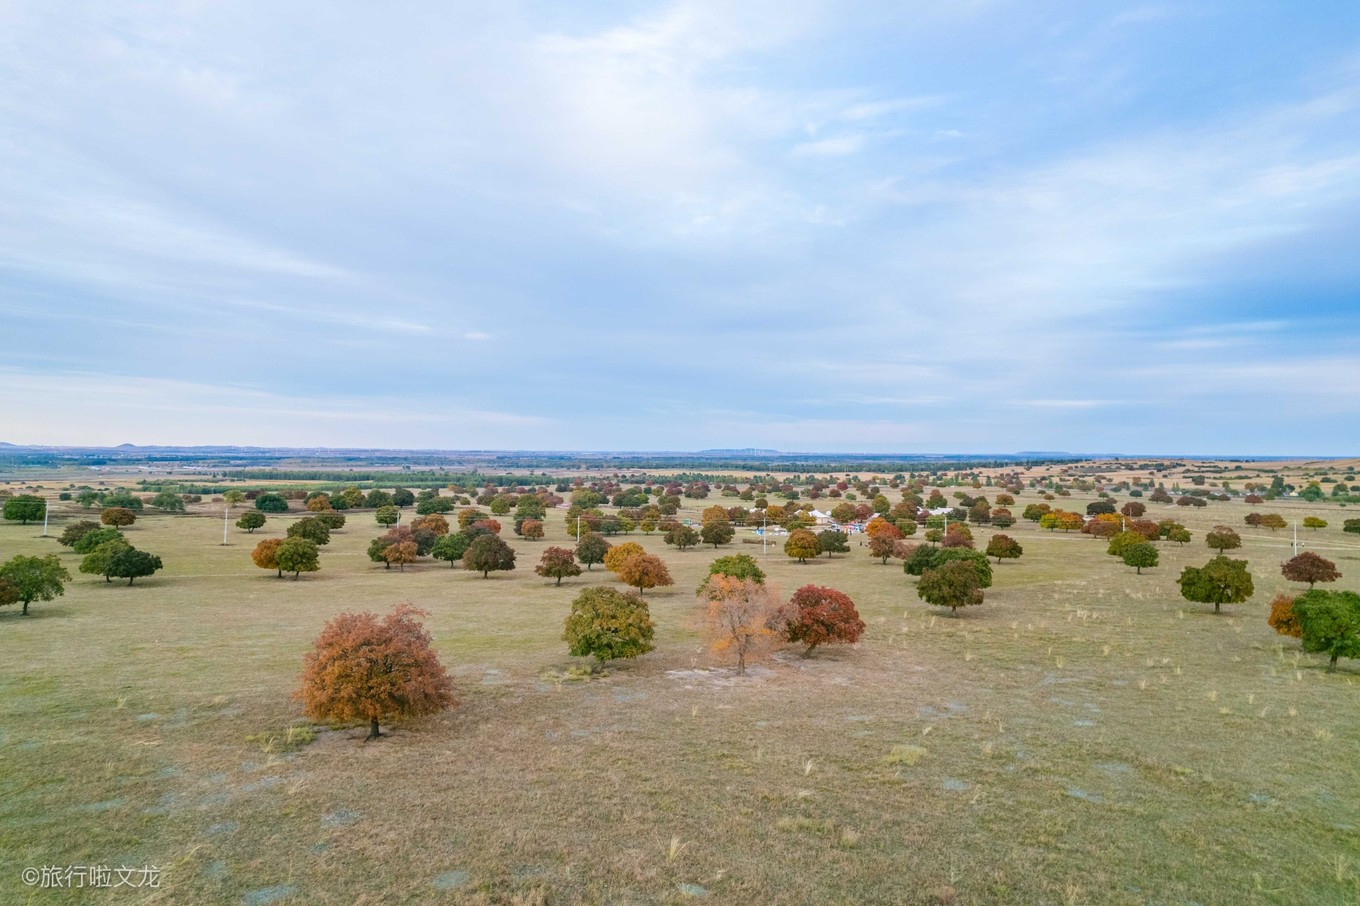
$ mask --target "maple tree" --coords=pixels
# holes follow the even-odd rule
[[[1334,582],[1342,576],[1335,563],[1312,552],[1303,552],[1285,562],[1281,568],[1282,575],[1288,580],[1307,583],[1311,590],[1317,582]]]
[[[449,522],[443,515],[436,513],[420,515],[411,522],[410,526],[413,532],[427,531],[439,537],[447,535],[450,530]]]
[[[556,585],[560,586],[562,578],[578,576],[583,570],[577,565],[573,551],[568,548],[550,546],[543,551],[539,565],[535,567],[535,571],[538,575],[551,578],[556,578]]]
[[[807,645],[802,657],[809,657],[818,645],[834,643],[853,644],[858,641],[866,627],[849,596],[835,589],[823,586],[807,585],[796,590],[790,599],[786,612],[785,637],[789,642]]]
[[[646,554],[645,549],[639,544],[635,542],[627,542],[610,548],[603,555],[603,563],[608,570],[617,574],[625,562],[633,557]],[[578,544],[578,556],[580,555]]]
[[[380,721],[418,717],[438,712],[456,704],[452,682],[438,658],[429,635],[417,618],[428,614],[408,604],[401,604],[383,618],[371,612],[341,614],[326,624],[311,651],[305,656],[300,688],[295,695],[310,719],[328,721],[368,720],[370,728],[367,741],[381,737]]]
[[[382,553],[382,558],[389,567],[395,563],[400,571],[404,571],[404,565],[415,563],[418,557],[418,545],[413,541],[401,541],[387,546]]]
[[[251,555],[253,561],[260,569],[276,569],[280,578],[282,577],[282,569],[277,562],[277,552],[284,539],[264,539],[256,545]]]
[[[615,571],[620,581],[630,586],[638,588],[640,593],[650,588],[674,585],[674,582],[665,564],[659,557],[643,553],[626,558]]]
[[[710,651],[715,654],[736,656],[736,675],[745,675],[748,662],[756,659],[771,651],[782,641],[785,613],[775,593],[764,583],[715,574],[704,585],[701,599],[705,606],[703,621],[703,634]]]
[[[1299,638],[1302,631],[1293,609],[1295,597],[1287,594],[1279,594],[1272,600],[1270,613],[1267,619],[1268,624],[1279,634]]]
[[[572,602],[571,611],[565,621],[563,638],[568,644],[572,656],[593,656],[600,665],[612,659],[637,657],[653,649],[654,626],[646,603],[638,594],[621,592],[610,587],[599,586],[583,589]]]

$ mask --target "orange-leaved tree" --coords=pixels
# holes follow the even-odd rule
[[[716,574],[709,577],[700,590],[700,598],[705,607],[702,629],[710,651],[718,655],[734,655],[736,659],[736,673],[744,676],[748,662],[772,651],[782,642],[785,614],[776,592],[764,583]]]
[[[1273,599],[1267,622],[1278,634],[1299,638],[1302,634],[1302,628],[1293,609],[1295,601],[1295,597],[1281,593]]]
[[[648,588],[673,585],[674,582],[664,562],[656,555],[640,554],[625,559],[616,571],[619,580],[630,586],[635,587],[642,593]]]
[[[282,570],[277,560],[277,552],[284,539],[275,538],[263,540],[257,544],[251,554],[253,562],[261,569],[276,569],[278,577],[282,578]]]
[[[417,618],[427,613],[408,604],[401,604],[383,618],[371,612],[341,614],[326,624],[312,651],[305,656],[301,687],[294,696],[303,703],[306,715],[314,720],[369,721],[369,740],[380,736],[380,721],[415,717],[435,713],[456,704],[451,681],[431,644],[431,638]]]
[[[807,645],[802,657],[809,657],[818,645],[829,643],[853,644],[858,641],[866,626],[850,598],[836,589],[808,584],[798,589],[790,599],[784,636],[791,642]]]
[[[610,547],[603,556],[603,561],[606,568],[612,572],[618,573],[626,561],[634,557],[644,555],[646,550],[639,544],[635,542],[628,542]]]

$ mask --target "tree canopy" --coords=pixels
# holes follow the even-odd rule
[[[1183,597],[1193,602],[1214,604],[1215,613],[1220,613],[1222,604],[1242,603],[1251,597],[1254,592],[1254,585],[1245,560],[1232,560],[1221,555],[1212,559],[1203,567],[1185,567],[1178,581]]]
[[[652,650],[655,627],[645,601],[637,593],[626,593],[604,586],[583,589],[572,602],[571,610],[565,621],[563,638],[568,644],[570,654],[574,656],[592,656],[601,664],[613,659],[637,657]]]
[[[305,656],[300,688],[295,697],[302,701],[306,715],[315,720],[368,720],[370,727],[368,739],[379,738],[381,720],[417,717],[438,712],[456,704],[451,680],[440,663],[431,638],[417,618],[427,613],[403,603],[381,619],[375,613],[343,613],[327,623],[312,650]]]
[[[42,520],[46,507],[46,503],[44,499],[35,495],[19,494],[6,499],[3,506],[3,518],[12,521],[20,521],[24,526],[30,521]]]
[[[17,555],[0,565],[0,579],[8,582],[13,587],[6,590],[6,597],[11,596],[22,605],[21,615],[28,615],[29,606],[34,600],[49,601],[64,594],[65,584],[72,578],[54,553],[43,556],[31,556]]]
[[[1294,599],[1293,611],[1299,625],[1301,642],[1305,651],[1327,654],[1330,658],[1328,672],[1335,672],[1339,658],[1360,658],[1360,594],[1348,591],[1310,590]]]
[[[814,649],[823,644],[853,644],[858,641],[866,627],[850,597],[836,589],[808,584],[795,591],[789,602],[786,615],[785,638],[793,643],[806,645],[803,657],[810,656]]]

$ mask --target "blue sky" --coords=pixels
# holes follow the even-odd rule
[[[19,3],[0,5],[0,439],[18,443],[136,443],[645,450],[735,447],[878,452],[1061,450],[1167,453],[1357,454],[1360,429],[1360,12],[1353,2],[901,2],[335,3]]]

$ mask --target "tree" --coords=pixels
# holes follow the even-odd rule
[[[641,545],[634,542],[628,542],[609,548],[603,556],[603,561],[606,568],[617,574],[627,560],[633,557],[645,554],[645,550]]]
[[[1150,543],[1144,541],[1131,544],[1124,548],[1121,556],[1123,561],[1126,565],[1135,567],[1137,574],[1141,574],[1141,569],[1156,567],[1159,561],[1159,551]]]
[[[397,564],[400,571],[404,571],[404,566],[416,562],[419,555],[419,548],[415,541],[399,541],[384,548],[382,555],[383,560],[387,563],[389,568],[391,564]]]
[[[323,545],[329,543],[330,537],[330,529],[315,517],[308,517],[297,521],[287,528],[286,533],[288,538],[301,538],[312,542],[317,545]]]
[[[101,514],[101,521],[104,525],[114,527],[123,527],[131,525],[136,522],[136,515],[131,509],[120,507],[104,508]]]
[[[984,588],[992,587],[993,575],[991,565],[986,554],[979,551],[967,549],[943,549],[920,545],[904,562],[904,571],[910,575],[923,576],[926,570],[940,567],[949,562],[966,562],[973,568],[978,578],[979,587]]]
[[[100,524],[89,520],[83,520],[64,527],[65,528],[57,540],[62,546],[71,547],[85,535],[91,532],[100,530]]]
[[[576,555],[580,562],[586,565],[588,571],[597,563],[603,563],[607,554],[611,551],[612,546],[605,538],[596,533],[589,532],[582,535],[576,546]]]
[[[110,527],[104,527],[82,534],[72,545],[72,551],[83,555],[89,553],[101,545],[110,541],[122,541],[126,538],[118,529]]]
[[[1125,550],[1132,546],[1146,542],[1145,536],[1135,532],[1120,532],[1112,537],[1107,548],[1107,553],[1112,556],[1122,557]]]
[[[346,515],[332,510],[318,513],[312,518],[325,527],[330,531],[336,531],[342,529],[346,523]]]
[[[1303,523],[1304,527],[1311,529],[1315,531],[1322,528],[1326,528],[1328,524],[1327,521],[1318,517],[1309,516],[1303,519]]]
[[[708,577],[720,575],[741,580],[749,579],[758,583],[764,582],[766,575],[754,558],[746,554],[736,554],[717,558],[709,566]]]
[[[246,511],[235,523],[237,527],[245,530],[249,533],[253,533],[257,529],[266,524],[266,516],[261,512],[256,510],[254,511]]]
[[[441,514],[452,511],[455,505],[452,498],[435,496],[420,501],[416,506],[416,514],[421,515]]]
[[[711,544],[716,548],[731,541],[735,535],[735,530],[728,521],[710,521],[703,524],[700,531],[700,538],[704,543]]]
[[[1227,550],[1237,549],[1241,547],[1241,538],[1234,530],[1226,526],[1217,526],[1205,535],[1206,545],[1220,553]]]
[[[789,642],[807,645],[802,657],[809,657],[818,645],[831,643],[854,644],[859,640],[866,626],[849,597],[836,589],[822,586],[806,585],[795,591],[789,602],[785,627],[785,637]]]
[[[856,509],[854,505],[846,501],[835,506],[830,512],[831,519],[841,525],[847,524],[855,521],[856,515]]]
[[[831,528],[818,533],[816,537],[820,550],[826,553],[829,559],[835,553],[849,553],[848,537],[846,533]]]
[[[391,494],[385,490],[377,489],[372,489],[366,495],[364,501],[364,506],[375,510],[388,506],[393,506],[393,499]]]
[[[392,493],[392,504],[400,508],[411,506],[415,503],[415,496],[413,492],[408,489],[402,488],[396,488]]]
[[[489,578],[489,571],[506,571],[515,569],[515,553],[506,542],[493,533],[475,537],[462,558],[466,569],[483,572],[483,578]]]
[[[544,525],[542,521],[538,519],[528,518],[517,521],[515,529],[517,534],[528,540],[541,540],[544,536]]]
[[[1107,500],[1097,500],[1087,505],[1086,510],[1086,515],[1093,516],[1103,514],[1113,514],[1117,511],[1114,502]]]
[[[305,656],[300,688],[294,696],[304,704],[305,714],[315,720],[369,720],[369,740],[380,737],[380,721],[401,718],[413,718],[438,712],[456,704],[451,681],[438,659],[430,637],[417,618],[427,613],[403,603],[381,619],[374,613],[343,613],[326,624],[312,651]]]
[[[282,570],[277,559],[277,552],[284,539],[265,539],[258,543],[251,554],[253,562],[261,569],[278,569],[278,577],[282,578]]]
[[[1125,516],[1132,519],[1141,518],[1146,512],[1146,508],[1145,504],[1135,501],[1131,501],[1124,504],[1120,511]]]
[[[1037,522],[1041,522],[1043,516],[1049,513],[1051,509],[1048,504],[1033,503],[1035,504],[1028,504],[1022,512],[1022,518],[1028,521]]]
[[[1221,555],[1212,559],[1203,567],[1185,567],[1178,581],[1183,597],[1192,602],[1214,603],[1216,613],[1220,613],[1222,604],[1241,603],[1250,598],[1254,592],[1254,585],[1245,560],[1232,560]]]
[[[1335,563],[1311,552],[1304,552],[1285,562],[1281,569],[1283,575],[1287,580],[1307,583],[1311,590],[1317,582],[1333,582],[1342,577]]]
[[[44,499],[35,495],[21,494],[10,497],[5,500],[3,508],[3,518],[12,521],[20,521],[24,526],[30,521],[35,521],[43,517],[47,505]]]
[[[1268,624],[1279,634],[1296,638],[1301,637],[1302,631],[1293,608],[1295,597],[1284,594],[1279,594],[1271,601],[1271,610],[1267,620]]]
[[[683,551],[699,542],[701,536],[692,528],[679,523],[669,529],[664,536],[664,540],[668,544],[676,546],[679,550]]]
[[[388,504],[388,505],[379,506],[375,511],[374,516],[378,524],[388,526],[396,524],[400,519],[400,512],[396,506]]]
[[[475,536],[470,536],[463,531],[446,535],[438,539],[434,544],[431,550],[431,555],[437,559],[448,561],[451,567],[462,560]]]
[[[998,565],[1004,559],[1018,559],[1023,553],[1023,547],[1018,541],[1004,534],[996,534],[989,541],[985,551],[988,556],[996,557]]]
[[[309,512],[318,513],[328,511],[333,509],[332,500],[328,494],[322,492],[318,492],[309,496],[305,503],[305,507]]]
[[[1166,532],[1165,537],[1169,540],[1184,545],[1192,540],[1192,534],[1184,527],[1179,525],[1175,525]]]
[[[895,555],[897,546],[901,543],[900,539],[895,539],[887,535],[870,536],[868,548],[870,556],[880,560],[882,564],[886,564],[887,560]]]
[[[542,577],[556,578],[556,585],[560,586],[562,578],[578,576],[582,571],[575,561],[575,557],[572,549],[552,546],[544,549],[539,566],[535,567],[535,572]]]
[[[429,532],[440,538],[449,533],[450,527],[446,518],[442,515],[437,513],[418,516],[411,522],[410,529],[416,533],[423,531]]]
[[[817,536],[807,529],[797,529],[790,533],[784,545],[784,552],[789,558],[797,559],[799,563],[805,563],[809,558],[814,558],[820,554],[821,548]]]
[[[295,536],[284,539],[275,552],[275,561],[280,572],[293,572],[296,581],[302,571],[310,572],[319,570],[319,548],[317,543],[305,537]]]
[[[1360,534],[1360,519],[1348,519],[1343,521],[1343,532],[1350,533]]]
[[[111,542],[120,548],[110,558],[104,573],[106,577],[127,578],[129,587],[133,584],[135,578],[152,575],[163,567],[160,557],[117,542]]]
[[[1327,672],[1335,672],[1339,657],[1360,658],[1360,594],[1348,591],[1331,591],[1313,590],[1296,597],[1293,607],[1301,632],[1300,638],[1305,651],[1330,655]]]
[[[1264,514],[1261,519],[1260,525],[1273,531],[1287,527],[1287,521],[1279,514]]]
[[[65,583],[72,579],[55,554],[44,556],[16,556],[0,565],[0,580],[4,580],[14,587],[6,593],[22,604],[21,615],[28,616],[29,606],[34,600],[49,601],[64,594]]]
[[[706,607],[703,625],[703,633],[711,652],[736,655],[736,675],[745,675],[747,663],[772,650],[782,640],[785,614],[776,595],[766,584],[747,579],[739,579],[715,574],[703,585],[701,594]]]
[[[235,489],[224,491],[223,498],[229,509],[233,509],[245,501],[246,497],[243,491]]]
[[[984,593],[976,572],[971,564],[962,561],[944,562],[938,567],[925,570],[917,585],[918,596],[933,606],[950,607],[951,616],[956,616],[959,607],[983,604]]]
[[[166,512],[177,512],[181,513],[185,511],[185,502],[181,496],[171,491],[162,491],[155,495],[151,502],[151,506]]]
[[[268,513],[278,513],[287,512],[289,508],[288,501],[281,495],[277,493],[264,493],[255,498],[255,508],[260,511]]]
[[[571,656],[593,656],[601,665],[612,659],[637,657],[652,650],[655,625],[651,619],[646,602],[638,594],[621,592],[612,588],[601,586],[583,589],[572,602],[571,610],[565,621],[563,639],[567,642]]]
[[[646,554],[640,554],[626,558],[615,571],[620,581],[630,586],[638,588],[641,594],[645,589],[673,585],[674,582],[664,562],[657,556]]]

